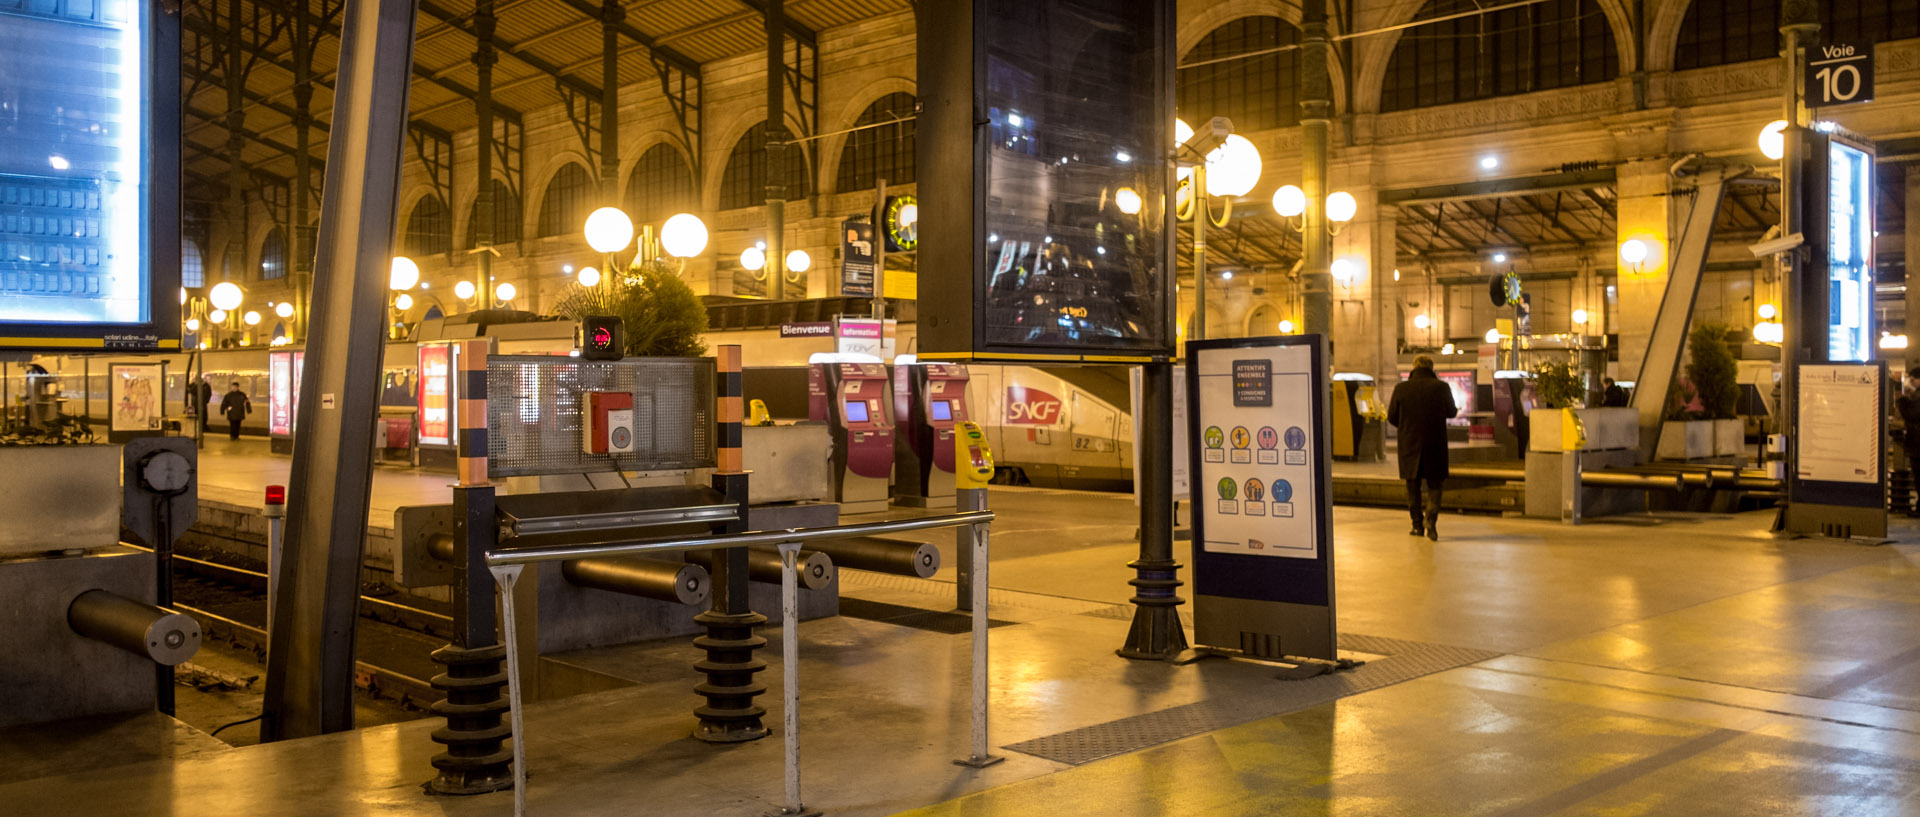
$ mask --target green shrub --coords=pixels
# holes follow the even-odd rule
[[[1735,417],[1739,399],[1738,367],[1725,339],[1729,333],[1728,327],[1718,323],[1704,322],[1695,325],[1689,336],[1689,355],[1685,373],[1701,405],[1700,419],[1731,419]]]
[[[1582,408],[1588,395],[1584,384],[1569,361],[1561,360],[1538,364],[1533,370],[1535,394],[1550,408]]]

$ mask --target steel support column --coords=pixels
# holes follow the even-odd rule
[[[493,229],[495,201],[493,196],[494,110],[492,95],[492,68],[498,58],[493,40],[497,21],[494,11],[494,0],[476,0],[473,20],[476,49],[472,59],[477,71],[476,90],[474,98],[477,124],[476,157],[477,195],[471,215],[474,250],[490,249],[494,240]],[[473,253],[477,264],[474,281],[476,310],[490,307],[492,297],[491,274],[493,255],[489,250]]]
[[[1304,7],[1300,57],[1302,69],[1301,117],[1302,145],[1302,187],[1306,200],[1302,239],[1303,329],[1305,333],[1322,334],[1333,340],[1330,258],[1330,236],[1328,232],[1325,205],[1331,109],[1331,79],[1328,66],[1331,45],[1328,35],[1326,0],[1306,0]]]
[[[602,197],[607,206],[620,206],[622,202],[622,191],[619,184],[619,144],[618,140],[619,102],[618,54],[619,26],[625,19],[625,13],[618,0],[604,0],[601,19],[603,39],[602,68],[603,74],[601,108],[602,117],[601,140],[601,167]]]
[[[313,93],[312,62],[312,35],[308,15],[295,15],[293,30],[295,108],[291,123],[295,129],[296,147],[294,158],[292,247],[290,260],[294,307],[293,325],[289,329],[289,338],[297,343],[306,339],[311,305],[312,233],[309,227],[309,206],[311,199],[311,136],[313,125],[311,106]]]
[[[262,726],[263,741],[343,731],[353,727],[354,640],[372,473],[370,440],[376,415],[383,350],[388,272],[407,119],[415,15],[415,0],[358,0],[348,5],[343,30],[326,182],[317,245],[314,308],[327,316],[308,339],[299,413],[312,421],[298,425],[289,484],[290,503],[275,631],[271,636]]]
[[[226,80],[228,99],[226,118],[228,136],[227,145],[229,168],[227,207],[229,227],[227,256],[223,273],[227,279],[245,280],[247,216],[244,192],[249,186],[247,168],[242,156],[245,143],[245,115],[244,106],[245,84],[244,40],[241,24],[241,0],[230,0]]]
[[[1781,31],[1783,38],[1783,118],[1788,124],[1784,131],[1780,197],[1781,237],[1803,232],[1804,214],[1798,200],[1806,183],[1805,128],[1809,121],[1802,102],[1803,63],[1800,51],[1803,44],[1812,43],[1819,30],[1817,1],[1782,3]],[[1798,445],[1792,425],[1796,407],[1797,364],[1808,359],[1808,343],[1820,336],[1809,324],[1803,307],[1808,273],[1804,246],[1781,255],[1782,302],[1779,315],[1782,326],[1780,398],[1781,433],[1786,442],[1787,472],[1790,478],[1798,461]],[[1791,505],[1793,498],[1793,479],[1782,482],[1783,505]],[[1788,511],[1781,509],[1779,527],[1784,527]],[[1826,236],[1807,236],[1809,242],[1826,240]]]
[[[764,268],[767,272],[769,285],[768,296],[775,301],[785,298],[786,271],[784,243],[784,204],[786,199],[785,170],[786,137],[784,103],[785,99],[785,45],[784,0],[766,0],[765,23],[767,43],[767,116],[764,124],[766,157],[765,204],[768,226]]]
[[[1174,560],[1173,540],[1174,514],[1173,479],[1173,365],[1165,361],[1143,365],[1140,424],[1143,448],[1137,453],[1140,465],[1140,555],[1130,566],[1138,575],[1128,583],[1136,588],[1132,602],[1136,607],[1127,640],[1116,653],[1125,658],[1171,660],[1189,647],[1178,616],[1178,607],[1184,602],[1177,596],[1179,563]]]

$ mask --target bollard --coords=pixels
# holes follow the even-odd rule
[[[970,551],[974,574],[971,589],[972,597],[971,752],[968,758],[954,761],[959,765],[982,768],[1004,761],[1004,757],[990,754],[988,730],[989,657],[988,576],[988,526],[983,523],[967,527],[971,534]]]
[[[106,590],[95,589],[82,592],[71,601],[66,616],[70,628],[79,635],[108,644],[147,658],[164,667],[173,667],[191,658],[201,644],[201,630],[197,621],[179,612],[127,598]]]
[[[783,563],[782,582],[782,649],[785,805],[780,810],[767,812],[767,817],[817,817],[821,812],[807,807],[802,803],[800,774],[799,711],[798,558],[800,544],[796,543],[782,543],[777,546]]]
[[[510,735],[513,739],[511,748],[512,786],[514,793],[514,817],[525,817],[527,812],[526,797],[526,764],[523,716],[520,695],[520,671],[517,642],[514,587],[523,570],[523,565],[491,566],[490,571],[497,585],[502,613],[502,622],[506,639],[507,688],[508,698]]]

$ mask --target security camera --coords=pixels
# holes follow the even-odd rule
[[[1198,157],[1197,161],[1201,160],[1224,143],[1234,130],[1233,124],[1228,117],[1214,117],[1193,132],[1192,136],[1181,146],[1183,153],[1189,151],[1189,156]]]
[[[1788,252],[1804,244],[1805,240],[1803,233],[1796,232],[1782,237],[1764,241],[1750,245],[1749,249],[1755,257],[1762,258]]]

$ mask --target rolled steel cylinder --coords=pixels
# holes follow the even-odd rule
[[[828,555],[836,566],[930,579],[940,568],[940,553],[935,545],[871,537],[856,537],[816,542],[815,549]]]
[[[195,654],[201,643],[201,629],[197,621],[185,614],[132,599],[101,589],[82,592],[70,604],[67,614],[68,625],[79,635],[121,648],[167,666],[182,664]]]
[[[832,560],[827,554],[816,551],[802,550],[797,553],[797,573],[800,584],[804,588],[818,590],[832,587],[835,577],[835,568]],[[778,548],[749,548],[749,576],[752,581],[767,583],[779,583],[782,579],[783,564]]]
[[[711,594],[711,578],[706,568],[693,564],[629,556],[625,557],[597,557],[563,562],[562,574],[571,583],[578,586],[690,605],[706,604]]]
[[[1637,489],[1678,491],[1682,487],[1683,477],[1676,473],[1658,474],[1606,471],[1585,471],[1580,474],[1582,484],[1591,487],[1611,487]]]
[[[428,543],[428,550],[429,554],[443,561],[458,564],[463,562],[456,548],[453,537],[449,535],[432,537]]]

